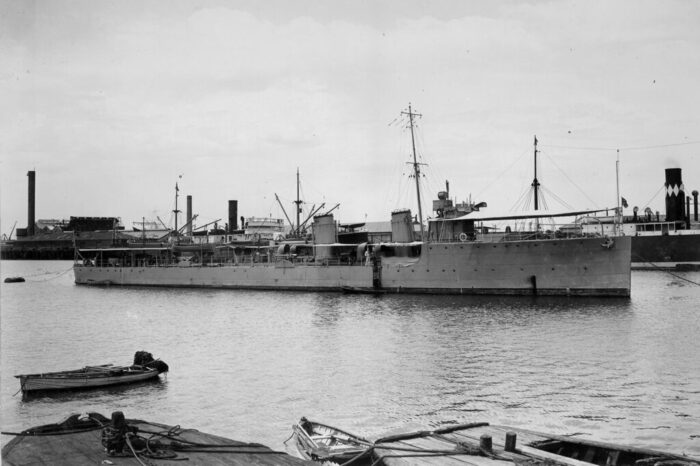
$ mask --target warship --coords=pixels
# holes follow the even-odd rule
[[[631,276],[631,238],[627,236],[610,237],[560,229],[543,229],[541,219],[582,215],[587,212],[541,213],[503,217],[484,217],[476,213],[486,204],[458,203],[449,198],[449,186],[433,202],[434,217],[424,223],[420,192],[420,165],[416,159],[413,118],[417,115],[409,106],[407,113],[413,146],[413,167],[418,203],[418,218],[414,219],[409,209],[398,210],[391,213],[391,236],[380,241],[363,240],[362,235],[339,235],[339,227],[331,212],[314,216],[310,235],[283,239],[226,241],[213,244],[188,246],[173,242],[167,245],[83,249],[77,250],[74,267],[75,283],[79,285],[109,285],[363,292],[373,293],[488,294],[523,295],[630,296]],[[485,226],[485,222],[522,220],[527,218],[537,226],[533,229],[506,229],[496,232]],[[349,242],[341,236],[353,238],[355,242]]]

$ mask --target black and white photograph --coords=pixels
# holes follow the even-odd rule
[[[0,0],[0,464],[16,466],[60,465],[591,466],[700,466],[700,2],[689,0]]]

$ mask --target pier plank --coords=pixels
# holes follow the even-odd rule
[[[384,444],[379,444],[380,448],[375,448],[375,455],[382,460],[383,464],[387,466],[400,466],[412,464],[429,465],[460,465],[469,464],[475,466],[501,466],[512,465],[511,461],[495,459],[459,451],[458,443],[464,441],[453,435],[454,441],[449,441],[448,434],[444,436],[437,436],[423,437]],[[414,449],[419,451],[405,451],[405,449]],[[392,445],[397,449],[391,449]]]

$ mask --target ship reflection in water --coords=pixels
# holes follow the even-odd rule
[[[632,272],[632,298],[393,295],[360,295],[336,293],[132,287],[76,287],[70,273],[45,281],[30,281],[33,274],[69,270],[70,262],[4,262],[3,274],[31,277],[23,287],[2,286],[2,427],[6,432],[54,421],[72,412],[124,410],[139,418],[187,426],[281,449],[293,423],[303,415],[340,426],[365,437],[457,422],[483,421],[559,433],[583,432],[594,438],[699,456],[700,443],[697,420],[700,416],[700,374],[697,369],[700,350],[696,342],[700,321],[697,311],[700,287],[663,272]],[[130,357],[135,347],[146,348],[168,360],[170,372],[161,384],[92,392],[89,396],[41,397],[27,401],[12,396],[19,388],[12,374],[44,371]],[[676,275],[700,283],[700,272],[684,272]]]

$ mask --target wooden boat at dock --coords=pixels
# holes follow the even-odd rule
[[[347,462],[363,454],[372,444],[369,440],[328,425],[308,420],[303,416],[300,421],[293,426],[293,437],[296,449],[303,458],[316,461],[329,461],[337,463]]]
[[[700,459],[638,447],[608,443],[585,439],[575,436],[550,435],[517,428],[479,423],[471,423],[451,426],[440,429],[388,436],[375,441],[372,448],[374,464],[386,466],[435,465],[510,466],[514,463],[520,466],[551,465],[576,466],[700,466]]]
[[[311,465],[315,463],[294,457],[284,452],[275,451],[262,444],[242,442],[192,429],[173,426],[142,420],[126,419],[122,412],[115,412],[110,419],[98,413],[76,414],[62,422],[35,427],[16,433],[2,433],[16,436],[2,448],[2,464],[10,466],[47,465],[58,466],[90,466],[102,464],[125,465],[145,464],[163,466],[195,465],[218,466],[246,466],[250,465],[267,466],[277,465],[284,466]]]
[[[20,388],[24,394],[47,391],[67,390],[90,389],[123,384],[135,383],[157,378],[162,373],[168,371],[168,365],[162,361],[153,359],[151,354],[140,350],[134,357],[134,364],[127,366],[117,366],[110,364],[87,366],[79,369],[55,372],[15,375],[20,381]]]

